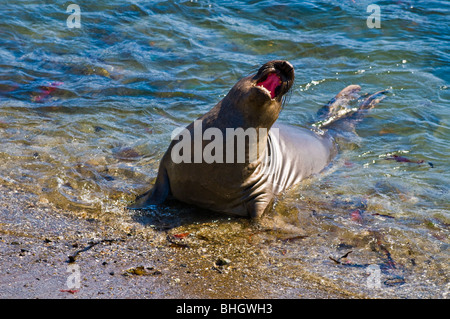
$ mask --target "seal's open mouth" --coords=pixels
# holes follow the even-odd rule
[[[265,88],[270,93],[271,99],[273,99],[278,95],[280,90],[278,89],[281,87],[282,81],[278,74],[274,73],[270,73],[264,78],[260,80],[262,81],[257,82],[257,86],[259,86]]]

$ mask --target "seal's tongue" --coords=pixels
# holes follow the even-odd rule
[[[270,73],[265,80],[257,83],[258,86],[261,86],[265,88],[269,91],[270,91],[270,95],[272,99],[274,98],[276,94],[275,93],[276,88],[282,83],[280,77],[275,73]]]

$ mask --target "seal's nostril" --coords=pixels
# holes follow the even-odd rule
[[[285,76],[289,77],[293,77],[294,75],[294,69],[291,63],[287,61],[279,61],[279,62],[275,64],[275,67],[279,69]]]
[[[287,61],[284,61],[283,66],[286,73],[290,74],[294,72],[294,68],[293,68],[292,64]]]
[[[291,63],[287,61],[283,61],[283,66],[287,69],[293,69],[293,67]]]

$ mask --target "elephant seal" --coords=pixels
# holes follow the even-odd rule
[[[264,64],[255,75],[245,77],[236,83],[225,97],[208,112],[192,123],[173,139],[161,161],[155,184],[149,191],[137,197],[135,203],[129,208],[140,209],[163,203],[170,196],[180,201],[211,210],[230,214],[255,218],[261,216],[270,206],[276,195],[306,178],[323,170],[337,153],[337,147],[332,135],[326,132],[325,127],[342,118],[347,117],[353,111],[344,112],[349,101],[357,98],[360,87],[355,85],[347,87],[325,106],[321,114],[323,118],[314,130],[275,123],[282,108],[284,98],[294,82],[294,68],[288,61],[275,60]],[[369,108],[373,97],[368,103],[365,99],[365,108]],[[228,134],[231,130],[234,134]]]

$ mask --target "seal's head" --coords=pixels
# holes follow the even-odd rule
[[[278,60],[265,63],[256,74],[244,78],[235,84],[225,99],[228,103],[234,106],[234,109],[241,111],[246,120],[247,124],[251,124],[257,127],[270,127],[276,120],[282,107],[283,98],[291,87],[294,80],[294,68],[288,61]]]

